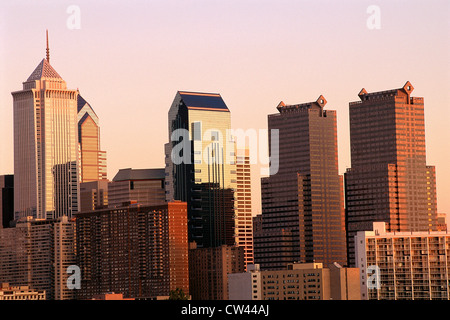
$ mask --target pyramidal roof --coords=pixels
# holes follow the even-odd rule
[[[40,63],[28,78],[27,81],[31,81],[45,79],[58,79],[63,80],[59,74],[57,73],[46,59],[43,59]]]

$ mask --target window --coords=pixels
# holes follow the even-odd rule
[[[201,122],[194,122],[190,125],[192,125],[192,139],[195,141],[201,141],[202,139],[201,134],[202,130],[201,126]]]

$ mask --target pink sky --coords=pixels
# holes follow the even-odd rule
[[[164,166],[164,144],[168,140],[167,113],[177,90],[221,93],[231,111],[233,128],[267,129],[267,115],[276,112],[276,107],[281,100],[289,104],[315,101],[322,93],[328,101],[326,109],[337,110],[340,173],[351,166],[349,146],[348,102],[358,100],[358,92],[364,87],[369,92],[400,88],[409,80],[415,88],[412,96],[425,97],[427,163],[437,167],[438,211],[450,213],[450,142],[449,138],[450,108],[450,34],[450,1],[296,1],[256,0],[228,1],[224,0],[180,1],[62,1],[58,0],[0,2],[0,9],[0,174],[13,173],[12,102],[11,92],[22,89],[22,84],[45,55],[45,30],[49,29],[51,64],[72,89],[79,88],[81,94],[93,107],[100,118],[102,134],[102,148],[108,152],[108,175],[111,180],[120,168],[151,168]],[[375,4],[380,10],[380,29],[370,30],[366,24],[371,15],[366,9]],[[69,29],[67,22],[74,16],[66,11],[72,4],[80,9],[79,29]],[[254,169],[254,213],[259,212],[259,170]]]

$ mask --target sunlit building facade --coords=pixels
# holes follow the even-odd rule
[[[356,265],[360,271],[361,300],[450,300],[449,266],[450,262],[450,234],[443,231],[388,232],[386,228],[387,224],[383,222],[374,222],[372,231],[358,231],[354,239]]]
[[[359,271],[357,268],[345,268],[336,263],[326,266],[321,263],[292,263],[282,270],[260,270],[259,265],[250,265],[248,270],[244,273],[228,274],[229,299],[232,300],[360,300]]]
[[[12,92],[14,115],[14,169],[15,175],[14,184],[15,196],[14,194],[15,219],[30,216],[41,219],[51,219],[63,216],[69,216],[78,211],[79,202],[78,195],[78,161],[77,120],[77,91],[68,89],[66,83],[50,64],[48,58],[43,59],[24,83],[21,91]]]
[[[77,100],[78,122],[78,134],[79,150],[80,154],[79,159],[80,168],[79,172],[80,178],[80,182],[87,182],[107,179],[106,152],[101,150],[100,145],[100,131],[99,118],[89,103],[78,93]]]
[[[346,225],[348,242],[348,263],[352,266],[355,262],[354,257],[353,238],[358,231],[371,230],[373,221],[384,221],[388,231],[394,232],[413,231],[434,231],[438,230],[435,168],[426,164],[425,128],[424,115],[424,98],[411,96],[413,87],[408,80],[402,88],[370,93],[363,89],[359,93],[360,101],[349,103],[350,119],[351,166],[345,173],[346,215]]]
[[[251,171],[249,149],[238,149],[236,155],[236,183],[237,181],[235,196],[235,201],[236,223],[235,227],[236,241],[236,245],[244,248],[244,257],[245,265],[253,264],[253,235],[252,204],[251,181]]]

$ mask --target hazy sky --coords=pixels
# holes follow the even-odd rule
[[[45,29],[49,30],[51,64],[72,89],[79,88],[81,94],[93,107],[100,119],[102,149],[108,152],[108,176],[111,180],[120,168],[152,168],[164,166],[164,143],[168,141],[167,112],[178,90],[220,93],[231,110],[233,128],[252,129],[267,129],[267,114],[277,113],[276,107],[281,100],[288,104],[315,101],[322,93],[328,102],[325,108],[337,110],[340,174],[351,166],[349,146],[348,102],[360,100],[357,95],[363,87],[369,92],[400,88],[409,80],[415,88],[412,96],[425,97],[427,163],[437,167],[438,211],[450,213],[450,128],[450,1],[394,1],[331,1],[230,0],[166,1],[108,1],[52,0],[4,1],[0,2],[0,162],[0,174],[13,173],[12,99],[11,92],[22,89],[22,84],[45,56]],[[259,212],[259,170],[256,165],[253,171],[255,213]]]

